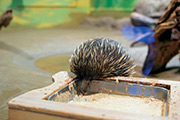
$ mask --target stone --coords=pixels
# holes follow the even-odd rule
[[[160,16],[165,13],[166,8],[170,2],[170,0],[139,0],[139,1],[135,6],[134,11],[135,11],[141,14],[151,17],[154,15],[156,15],[154,16],[160,15]]]

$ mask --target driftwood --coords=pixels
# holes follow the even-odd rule
[[[166,12],[165,13],[158,21],[154,29],[154,35],[155,41],[151,44],[148,45],[149,51],[148,49],[148,54],[144,63],[144,65],[143,69],[145,69],[149,67],[147,66],[151,66],[150,64],[152,64],[152,66],[151,73],[162,71],[165,67],[166,65],[172,58],[173,57],[178,54],[178,51],[180,54],[180,0],[171,0],[171,2],[167,8]]]
[[[4,13],[3,12],[1,16],[0,14],[0,31],[2,27],[7,27],[10,23],[13,17],[12,14],[12,9],[7,9]]]

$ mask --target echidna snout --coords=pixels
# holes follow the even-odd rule
[[[77,47],[71,57],[70,62],[70,68],[71,72],[75,73],[79,79],[84,79],[88,80],[106,78],[106,77],[121,76],[129,76],[133,74],[135,65],[134,60],[127,53],[123,48],[120,43],[116,42],[116,41],[104,38],[97,38],[95,39],[86,41]]]

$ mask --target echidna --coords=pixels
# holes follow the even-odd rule
[[[127,53],[123,48],[120,43],[117,42],[113,40],[104,38],[97,38],[95,39],[86,41],[77,47],[71,57],[70,62],[70,70],[77,75],[77,78],[81,80],[88,80],[99,79],[116,76],[129,76],[133,74],[135,65],[134,60]]]

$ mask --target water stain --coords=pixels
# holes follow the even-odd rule
[[[35,61],[34,65],[35,63],[35,67],[36,66],[41,69],[47,72],[53,73],[53,74],[58,72],[61,71],[68,71],[68,72],[70,71],[69,62],[69,61],[71,54],[56,54],[58,55],[54,55],[41,58]]]

